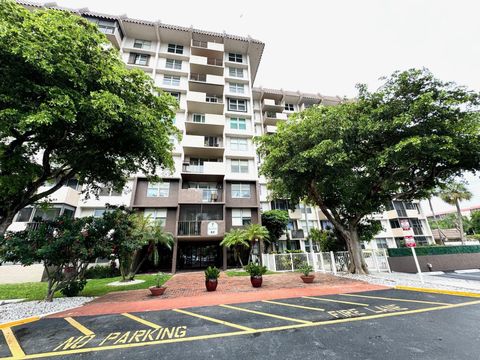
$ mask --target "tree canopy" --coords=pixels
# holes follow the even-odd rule
[[[287,227],[289,220],[288,211],[275,209],[273,210],[266,211],[261,214],[262,225],[266,227],[269,233],[269,238],[272,243],[276,243],[278,240],[284,233]]]
[[[479,104],[479,95],[455,84],[437,79],[427,69],[414,69],[392,74],[377,91],[370,92],[365,85],[358,85],[359,93],[355,100],[343,102],[336,106],[314,106],[294,115],[285,123],[278,126],[277,134],[263,136],[257,139],[260,154],[264,158],[261,171],[270,181],[274,196],[291,199],[293,205],[304,199],[319,206],[335,228],[336,235],[344,239],[351,256],[351,271],[363,273],[368,271],[361,254],[358,229],[369,225],[367,214],[384,211],[384,204],[394,199],[407,200],[426,197],[429,191],[466,171],[477,171],[480,167],[480,113],[476,111]]]
[[[127,176],[138,171],[152,176],[160,168],[173,167],[171,137],[179,134],[173,124],[177,104],[175,99],[154,86],[153,80],[141,70],[128,70],[117,52],[94,24],[70,12],[50,9],[31,12],[10,0],[0,0],[0,234],[2,234],[20,209],[41,199],[58,189],[69,179],[76,177],[84,184],[91,186],[98,183],[109,184],[118,188],[122,187]],[[50,189],[39,193],[37,189],[47,181],[55,183]]]

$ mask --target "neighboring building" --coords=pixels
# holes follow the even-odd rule
[[[98,197],[83,198],[74,180],[50,196],[54,210],[26,208],[17,214],[10,230],[22,230],[37,217],[50,218],[63,214],[79,216],[101,216],[108,204],[129,206],[161,224],[175,236],[173,252],[163,251],[162,266],[174,270],[206,267],[210,265],[227,267],[232,262],[233,254],[219,245],[226,232],[233,228],[260,222],[260,210],[289,209],[286,201],[269,199],[265,178],[257,176],[259,161],[252,139],[256,135],[275,133],[277,122],[287,120],[289,114],[317,104],[334,105],[340,103],[341,98],[252,87],[265,44],[251,38],[212,32],[91,12],[87,8],[77,11],[62,9],[75,12],[95,23],[119,51],[127,67],[141,69],[154,79],[156,85],[175,96],[180,105],[174,122],[183,134],[182,142],[176,144],[173,153],[175,169],[172,173],[162,172],[162,183],[150,183],[143,174],[132,174],[123,191],[118,193],[107,187],[102,188]],[[380,247],[401,245],[403,236],[412,233],[418,243],[429,242],[432,235],[419,206],[416,202],[412,209],[387,211],[381,219],[388,229],[369,244]],[[302,205],[290,212],[289,237],[292,248],[309,250],[306,238],[311,228],[328,228],[329,223],[317,209]],[[403,220],[410,222],[411,230],[396,227],[395,219],[400,224]],[[31,10],[44,7],[38,4],[18,1]],[[286,248],[286,237],[281,240],[280,250]],[[49,4],[47,8],[62,8]]]
[[[479,211],[480,211],[480,205],[474,205],[474,206],[463,208],[460,210],[462,215],[468,218],[471,218],[471,216],[474,212]],[[438,219],[442,219],[449,215],[457,215],[457,213],[456,209],[452,209],[446,211],[440,212],[436,212],[435,210],[435,218]],[[433,220],[433,214],[429,213],[427,216],[428,221],[429,220]]]

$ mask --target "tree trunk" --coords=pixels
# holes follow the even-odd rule
[[[457,198],[456,202],[457,216],[459,224],[461,241],[462,245],[466,245],[464,244],[466,243],[465,238],[463,224],[463,220],[460,207],[459,201]]]
[[[430,209],[432,213],[433,219],[435,223],[436,227],[440,237],[440,241],[442,245],[445,245],[444,238],[446,238],[445,234],[443,232],[440,228],[438,221],[438,220],[436,217],[431,200],[430,196],[428,199]]]
[[[15,214],[13,213],[7,213],[5,216],[0,219],[0,236],[2,236],[7,231],[8,227],[12,224]]]
[[[359,241],[358,230],[355,226],[351,226],[348,232],[348,236],[345,232],[341,232],[340,236],[344,238],[345,243],[346,243],[350,258],[349,265],[349,272],[356,274],[369,274],[368,268],[363,257],[362,250],[361,246]]]
[[[259,260],[260,258],[259,263],[261,265],[263,265],[263,255],[262,257],[264,250],[264,241],[265,240],[261,239],[259,241]]]
[[[46,296],[45,301],[50,302],[54,301],[53,300],[54,293],[53,288],[53,279],[50,279],[49,277],[48,281],[47,292]]]

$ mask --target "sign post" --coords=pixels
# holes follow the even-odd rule
[[[419,264],[415,249],[415,248],[413,245],[411,248],[415,263],[417,270],[417,272],[420,278],[421,283],[424,284],[424,280],[423,277]]]

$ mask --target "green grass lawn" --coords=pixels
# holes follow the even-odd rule
[[[108,286],[107,284],[121,279],[121,277],[108,278],[102,279],[90,279],[79,296],[100,296],[115,291],[135,290],[140,289],[146,289],[151,286],[155,285],[156,279],[156,275],[137,275],[135,279],[145,280],[145,283],[123,286]],[[43,300],[46,294],[47,284],[43,282],[41,283],[30,283],[8,284],[0,284],[0,300],[22,298],[30,300]],[[172,276],[168,275],[164,275],[162,279],[161,284],[165,283]],[[57,292],[54,297],[64,297],[61,293]]]
[[[242,271],[228,270],[230,271],[225,271],[225,273],[226,275],[231,277],[238,276],[249,276],[249,275],[246,271]],[[267,270],[266,275],[281,274],[277,272],[268,271]]]

